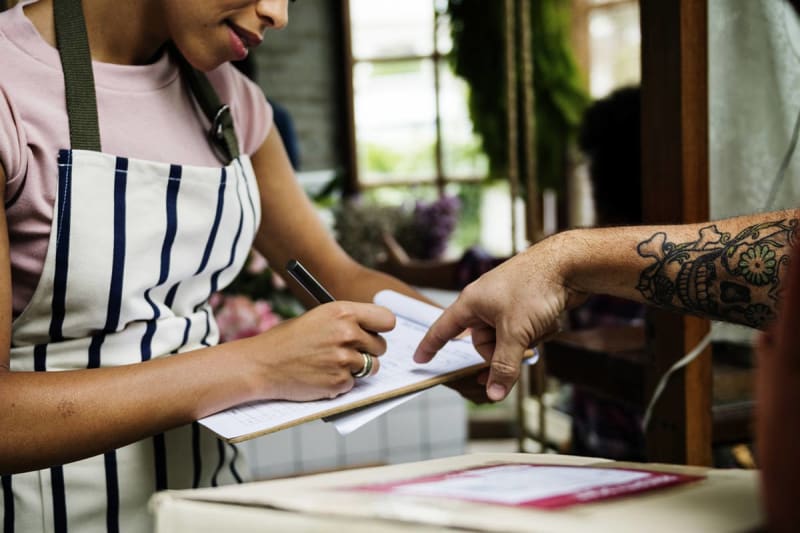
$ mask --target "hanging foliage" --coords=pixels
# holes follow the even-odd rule
[[[533,76],[536,147],[536,170],[539,187],[563,190],[567,165],[568,148],[574,137],[582,114],[589,100],[569,43],[570,23],[569,0],[531,0]],[[451,21],[453,44],[452,64],[456,73],[467,81],[470,87],[469,107],[472,120],[490,161],[490,176],[497,178],[506,177],[507,171],[506,126],[507,122],[505,88],[503,2],[480,0],[449,0],[448,11]],[[518,78],[522,84],[522,69],[518,67]],[[524,112],[520,101],[519,116]]]

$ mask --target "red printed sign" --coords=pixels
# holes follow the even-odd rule
[[[429,498],[449,498],[501,505],[553,509],[635,494],[703,479],[698,476],[619,468],[603,468],[575,466],[520,464],[501,464],[454,471],[399,481],[356,486],[348,489]]]

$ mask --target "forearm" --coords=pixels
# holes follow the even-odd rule
[[[619,296],[663,308],[762,328],[775,316],[791,249],[795,241],[799,213],[795,211],[782,211],[722,220],[708,223],[673,226],[643,226],[569,231],[557,236],[558,243],[555,247],[563,264],[564,283],[574,291]]]
[[[233,343],[127,366],[59,372],[0,372],[0,428],[4,436],[0,441],[0,473],[30,470],[91,456],[184,424],[227,407],[256,398],[257,387],[240,353],[244,347]]]
[[[385,289],[390,289],[423,301],[437,305],[417,290],[406,283],[390,275],[355,264],[332,282],[331,290],[335,290],[338,298],[347,300],[371,302],[376,293]]]

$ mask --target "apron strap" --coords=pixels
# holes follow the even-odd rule
[[[184,78],[188,83],[191,91],[210,124],[208,134],[210,143],[220,157],[228,163],[240,155],[232,116],[229,106],[221,102],[215,90],[205,74],[192,67],[174,45],[170,47],[179,64]]]
[[[54,17],[57,46],[61,60],[64,79],[71,148],[78,149],[101,151],[101,146],[98,121],[95,88],[87,35],[80,0],[54,0]]]
[[[101,151],[95,87],[87,35],[81,0],[54,0],[54,17],[57,45],[61,60],[64,77],[67,112],[69,121],[71,148]],[[227,163],[239,156],[238,142],[229,105],[221,103],[217,94],[205,75],[191,66],[173,45],[174,54],[191,91],[210,123],[209,141],[219,156]]]

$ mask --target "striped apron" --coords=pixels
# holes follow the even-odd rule
[[[74,136],[71,149],[58,153],[58,188],[48,249],[41,278],[29,304],[13,323],[11,359],[12,371],[60,371],[132,364],[216,344],[219,334],[207,300],[212,293],[230,283],[245,262],[260,218],[258,192],[252,167],[247,156],[232,157],[229,165],[219,168],[191,167],[116,157],[99,151],[77,149]],[[33,472],[2,476],[2,503],[4,531],[144,532],[153,530],[147,504],[154,490],[209,486],[242,481],[246,467],[235,446],[224,443],[195,423],[80,461]]]

